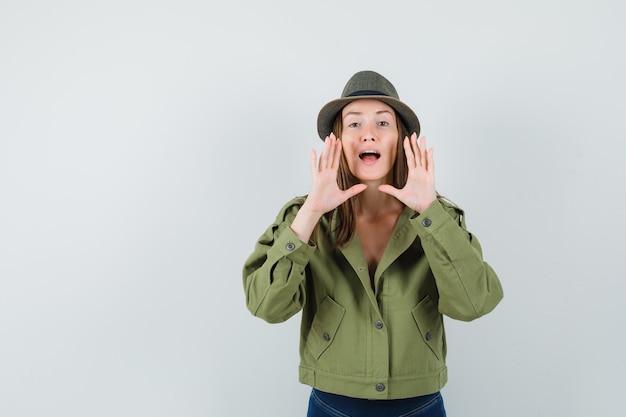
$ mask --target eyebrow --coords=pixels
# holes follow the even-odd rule
[[[344,118],[351,115],[362,115],[363,113],[364,112],[352,111],[351,111],[342,116],[342,118]],[[380,110],[376,112],[377,116],[378,114],[387,113],[391,115],[393,113],[388,110]]]

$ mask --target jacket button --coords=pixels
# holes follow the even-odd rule
[[[381,392],[385,390],[385,385],[381,383],[377,383],[375,389],[376,387],[376,391]]]
[[[322,338],[326,341],[329,341],[330,339],[330,335],[328,333],[324,332],[322,337],[324,337]]]
[[[426,341],[430,341],[432,337],[430,332],[427,332],[425,336]]]
[[[290,242],[286,244],[286,249],[290,251],[293,251],[294,250],[296,246],[293,242]]]
[[[383,325],[382,320],[381,322],[380,320],[376,322],[375,325],[377,329],[382,329],[383,327]]]
[[[431,226],[432,222],[431,219],[427,218],[425,218],[424,220],[423,218],[422,224],[424,227],[428,227]]]

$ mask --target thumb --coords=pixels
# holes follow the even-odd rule
[[[398,198],[400,190],[388,184],[383,184],[378,187],[378,190],[382,192],[390,195],[394,197]]]
[[[364,191],[367,187],[367,185],[363,184],[355,184],[355,185],[346,190],[345,189],[345,193],[349,196],[347,197],[350,198]]]

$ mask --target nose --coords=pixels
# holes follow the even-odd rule
[[[363,142],[372,141],[372,142],[376,140],[375,137],[375,135],[370,126],[369,126],[363,131],[362,140]]]

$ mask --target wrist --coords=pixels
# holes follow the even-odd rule
[[[420,214],[427,210],[432,204],[436,199],[437,198],[435,198],[426,203],[419,204],[418,206],[413,208],[416,212]]]
[[[302,217],[303,216],[317,223],[321,217],[326,213],[320,209],[316,209],[308,198],[307,198],[303,204],[299,209],[298,214],[302,213]]]
[[[303,242],[308,242],[313,232],[323,213],[316,212],[310,209],[305,202],[299,210],[290,227],[296,236]]]

